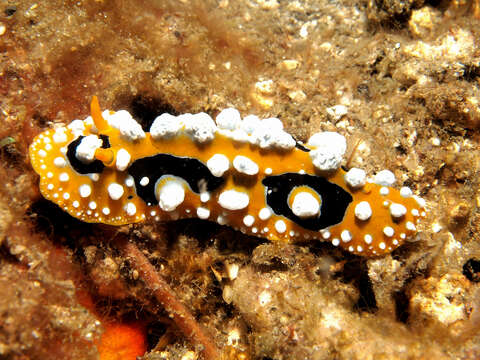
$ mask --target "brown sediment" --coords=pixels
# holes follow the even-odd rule
[[[219,352],[212,337],[209,336],[206,331],[195,319],[188,309],[181,303],[165,280],[161,276],[135,244],[129,240],[125,234],[118,234],[115,243],[134,269],[138,271],[139,277],[152,292],[156,299],[161,304],[177,326],[186,337],[194,344],[202,347],[201,351],[206,359],[211,360],[219,359]]]

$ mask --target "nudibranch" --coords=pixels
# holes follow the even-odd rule
[[[38,135],[30,146],[29,153],[33,168],[40,176],[40,190],[44,197],[81,221],[117,225],[131,224],[148,220],[163,221],[194,217],[215,221],[250,235],[281,241],[304,241],[310,239],[321,239],[357,255],[374,256],[390,252],[417,233],[418,222],[425,216],[425,202],[406,187],[394,189],[395,178],[392,172],[384,169],[369,179],[363,169],[355,168],[345,171],[340,167],[347,147],[345,137],[335,132],[315,133],[304,146],[283,130],[282,122],[276,118],[260,119],[252,114],[242,118],[238,110],[231,108],[221,111],[216,117],[216,123],[207,113],[172,115],[165,113],[157,117],[147,133],[127,111],[101,111],[97,98],[93,97],[90,116],[83,120],[75,120],[68,125],[48,130]]]

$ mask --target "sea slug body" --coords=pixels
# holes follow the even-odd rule
[[[398,190],[392,186],[396,181],[394,174],[387,170],[379,171],[370,183],[364,170],[353,168],[346,172],[341,167],[347,144],[341,133],[323,132],[312,135],[305,146],[298,144],[283,128],[281,121],[275,118],[260,119],[252,114],[243,118],[238,110],[230,108],[219,113],[215,122],[207,113],[178,115],[160,114],[146,133],[127,111],[101,111],[95,96],[91,106],[91,115],[84,120],[75,120],[68,126],[47,130],[36,137],[30,147],[29,154],[33,168],[40,176],[40,190],[45,198],[57,204],[71,215],[83,221],[119,225],[141,222],[150,219],[162,221],[193,217],[215,221],[222,225],[228,225],[245,233],[279,241],[324,240],[349,252],[364,256],[376,256],[390,252],[417,233],[417,225],[426,214],[424,201],[405,186]]]

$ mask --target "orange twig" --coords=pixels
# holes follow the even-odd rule
[[[203,347],[203,354],[205,359],[210,360],[219,359],[219,352],[213,340],[196,320],[184,305],[179,301],[170,287],[134,243],[129,241],[124,234],[119,234],[119,240],[117,243],[122,253],[129,261],[132,267],[138,271],[139,276],[152,292],[157,300],[169,314],[180,330],[193,344],[197,344]]]

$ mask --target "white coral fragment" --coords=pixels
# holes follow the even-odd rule
[[[336,105],[326,109],[327,114],[335,121],[337,121],[339,120],[348,113],[348,109],[346,106],[342,105]]]

